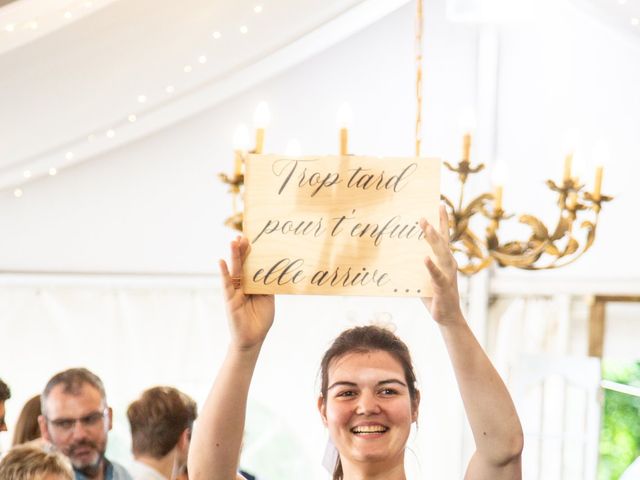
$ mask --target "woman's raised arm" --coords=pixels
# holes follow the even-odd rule
[[[457,282],[457,265],[449,247],[449,228],[446,210],[441,206],[439,232],[425,220],[421,220],[421,226],[435,256],[424,260],[431,277],[433,288],[433,297],[423,299],[433,318],[438,323],[450,357],[477,448],[466,471],[465,480],[516,480],[521,478],[521,454],[523,446],[523,433],[518,416],[508,390],[466,322],[461,311]]]
[[[188,466],[190,477],[195,480],[233,480],[240,477],[237,472],[244,428],[248,391],[253,373],[262,344],[273,322],[274,316],[274,297],[270,295],[245,295],[239,285],[242,272],[242,264],[250,248],[247,238],[238,237],[231,245],[231,272],[224,260],[219,261],[231,338],[226,356],[200,415],[193,433],[189,454]]]

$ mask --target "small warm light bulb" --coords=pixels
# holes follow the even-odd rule
[[[128,121],[131,123],[133,123],[137,120],[137,116],[134,114],[130,114],[128,117]]]
[[[64,18],[68,20],[72,18],[73,15],[72,14],[70,11],[66,11],[63,16],[64,16]]]
[[[94,141],[96,137],[95,138],[95,133],[94,135],[93,133],[88,135],[87,139],[89,142],[93,142]]]
[[[204,55],[202,55],[198,57],[198,62],[201,64],[205,64],[207,61],[207,57]]]
[[[301,146],[300,142],[296,139],[293,139],[289,140],[285,149],[285,156],[294,157],[299,157],[301,154]]]
[[[170,85],[169,85],[165,88],[165,92],[169,94],[170,94],[174,93],[175,89],[174,86]]]
[[[244,25],[240,27],[240,33],[244,34],[248,33],[248,27],[245,25]]]
[[[501,159],[496,161],[491,174],[493,186],[493,207],[496,212],[503,210],[503,194],[504,186],[506,182],[508,173],[507,172],[507,164]]]
[[[33,30],[37,30],[39,26],[38,22],[37,21],[33,21],[29,23],[29,28]]]
[[[55,176],[57,173],[57,169],[53,167],[51,168],[50,168],[48,172],[50,176]]]
[[[65,157],[67,160],[71,160],[75,157],[74,156],[73,152],[69,151],[70,152],[66,152]]]
[[[341,129],[350,128],[353,123],[353,111],[348,103],[345,102],[341,104],[338,110],[336,117],[337,126]]]
[[[219,31],[215,31],[215,33],[214,31],[212,35],[213,37],[213,38],[217,40],[221,38],[221,33]]]
[[[592,158],[594,165],[606,166],[611,164],[611,157],[612,159],[610,148],[608,142],[601,138],[596,141],[593,151]]]
[[[257,14],[261,13],[263,10],[263,6],[261,5],[256,5],[254,8],[254,12]]]
[[[503,186],[506,184],[508,177],[508,166],[506,162],[502,159],[498,159],[492,169],[491,176],[491,181],[494,186]]]
[[[233,141],[233,146],[234,150],[239,151],[246,151],[249,149],[250,141],[249,132],[245,124],[239,124],[234,132]]]
[[[13,191],[15,197],[18,198],[22,197],[23,193],[22,189],[18,188],[14,189],[14,193]]]
[[[595,170],[595,177],[593,187],[593,197],[599,199],[601,196],[601,192],[603,177],[604,166],[611,165],[611,154],[608,143],[604,139],[599,139],[596,143],[593,153],[593,163],[596,165]]]
[[[631,25],[635,27],[639,26],[640,24],[640,18],[636,17],[633,17],[631,20]]]
[[[562,143],[563,145],[563,151],[565,155],[564,159],[563,178],[563,182],[569,182],[571,179],[571,173],[574,153],[575,153],[579,140],[579,131],[575,128],[571,128],[564,134]]]
[[[13,32],[15,29],[15,25],[13,24],[8,24],[3,28],[8,32]]]
[[[269,125],[271,118],[270,112],[267,104],[264,100],[258,103],[258,104],[254,113],[254,117],[253,117],[255,128],[265,128]]]
[[[31,177],[31,171],[29,170],[25,170],[24,172],[23,170],[23,174],[24,178],[28,178],[27,179]]]
[[[468,134],[474,131],[476,127],[476,116],[474,110],[471,108],[465,108],[461,113],[459,119],[459,125],[462,130],[464,134]]]
[[[113,138],[115,135],[115,131],[112,129],[111,129],[106,132],[106,136],[109,138]]]
[[[192,70],[192,66],[190,65],[185,65],[183,69],[184,72],[186,73],[190,73]]]
[[[578,182],[581,178],[583,179],[587,178],[587,174],[589,173],[589,168],[587,156],[585,154],[583,149],[579,149],[574,151],[572,162],[572,168],[574,172],[575,181]]]
[[[137,100],[140,103],[144,103],[148,100],[147,99],[146,95],[140,94],[142,95],[138,95]]]
[[[578,129],[574,127],[575,128],[571,128],[564,133],[562,140],[562,149],[565,154],[573,154],[577,148],[579,143],[580,133]]]

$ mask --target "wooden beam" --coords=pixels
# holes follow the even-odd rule
[[[606,301],[602,300],[598,297],[592,297],[590,308],[589,328],[588,349],[588,355],[600,358],[602,358],[603,352],[605,325],[605,311]]]

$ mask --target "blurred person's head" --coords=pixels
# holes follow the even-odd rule
[[[65,457],[58,453],[52,452],[46,452],[39,448],[31,446],[22,445],[13,448],[5,455],[0,463],[0,479],[5,480],[73,480],[74,476],[69,462]]]
[[[0,379],[0,432],[7,431],[7,427],[5,419],[5,401],[11,397],[11,392],[7,384]]]
[[[128,407],[127,414],[131,426],[132,440],[132,450],[135,458],[143,463],[147,460],[160,460],[173,456],[173,473],[183,468],[186,464],[192,428],[197,415],[197,409],[195,401],[185,394],[172,387],[154,387],[143,392],[140,398],[135,401]]]
[[[32,441],[41,437],[41,434],[38,419],[41,414],[41,400],[40,395],[36,395],[26,402],[21,411],[15,426],[13,436],[13,446],[15,446]]]
[[[72,368],[54,375],[47,384],[41,396],[41,405],[42,413],[38,419],[43,439],[51,444],[69,458],[74,468],[88,477],[95,477],[105,467],[104,457],[107,444],[108,431],[112,429],[112,411],[107,404],[105,389],[99,377],[85,368]]]

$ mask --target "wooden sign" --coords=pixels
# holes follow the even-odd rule
[[[436,159],[359,157],[355,156],[289,157],[278,155],[249,155],[246,162],[243,230],[251,245],[251,250],[244,264],[243,289],[247,293],[401,296],[429,296],[431,292],[428,272],[423,260],[431,251],[419,225],[419,218],[424,217],[437,228],[440,197],[440,161]]]

